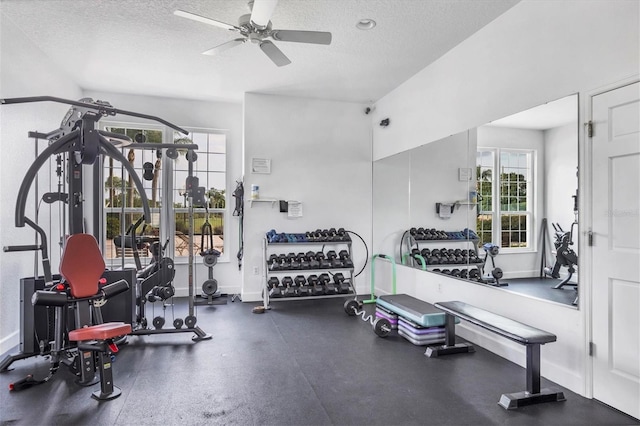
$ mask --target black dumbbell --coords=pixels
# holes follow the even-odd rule
[[[319,269],[320,265],[315,256],[315,252],[311,251],[308,251],[305,255],[305,256],[308,261],[309,267],[307,268],[312,269]]]
[[[309,262],[306,257],[304,253],[299,253],[296,255],[296,259],[299,264],[299,269],[309,269]]]
[[[269,258],[268,265],[269,270],[279,270],[280,268],[280,263],[278,257],[279,256],[275,254],[271,254]]]
[[[269,297],[276,298],[282,297],[282,291],[280,287],[279,288],[280,283],[277,277],[270,277],[267,284],[269,289]]]
[[[339,228],[337,231],[338,235],[341,237],[341,241],[351,241],[351,239],[347,231],[343,228]]]
[[[331,264],[322,251],[318,251],[316,254],[316,259],[319,263],[319,268],[322,269],[326,269],[331,268]]]
[[[299,296],[309,296],[310,292],[310,288],[307,284],[307,280],[306,279],[303,275],[299,275],[294,278],[294,285],[296,286],[296,290]]]
[[[462,269],[460,272],[460,278],[467,279],[468,277],[468,270],[466,269]]]
[[[344,275],[341,273],[335,273],[333,279],[334,277],[334,283],[335,283],[337,287],[337,291],[342,294],[345,294],[350,292],[350,288],[349,284],[345,279]]]
[[[311,294],[314,296],[322,295],[324,293],[324,289],[323,288],[320,284],[318,278],[315,274],[314,274],[307,276],[307,281],[308,283],[311,287]]]
[[[468,275],[468,279],[473,280],[477,280],[479,277],[480,279],[480,274],[478,270],[479,269],[474,268],[474,269],[469,270]]]
[[[348,268],[353,268],[354,266],[353,262],[350,258],[349,253],[347,250],[341,250],[338,254],[340,259],[343,263],[343,267]]]
[[[292,270],[300,269],[301,267],[300,263],[298,260],[297,255],[293,253],[288,253],[287,258],[289,265],[289,269],[294,269]]]
[[[284,291],[284,295],[285,297],[289,297],[296,296],[296,292],[294,286],[293,287],[294,282],[291,276],[286,276],[282,278],[282,284],[285,288]]]
[[[336,293],[336,289],[335,285],[331,280],[331,279],[328,273],[323,273],[318,276],[318,280],[323,287],[324,287],[324,293],[327,294],[334,294]]]
[[[278,259],[279,265],[278,269],[283,270],[288,269],[289,267],[288,259],[286,255],[284,254],[280,254],[279,256],[278,254]]]
[[[452,269],[450,273],[451,275],[456,277],[460,277],[461,273],[460,269],[455,268],[453,269]]]
[[[338,257],[337,252],[336,254],[335,250],[331,250],[327,252],[326,256],[331,265],[332,268],[340,268],[344,267],[342,262]]]

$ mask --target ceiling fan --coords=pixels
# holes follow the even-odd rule
[[[243,15],[239,18],[237,26],[229,24],[181,10],[174,11],[174,15],[239,33],[241,37],[235,39],[217,46],[204,52],[205,55],[214,55],[249,41],[259,45],[260,49],[279,67],[292,63],[283,52],[272,42],[268,38],[278,41],[319,44],[330,45],[332,36],[330,32],[273,29],[270,19],[277,4],[277,0],[254,0],[249,2],[250,14]]]

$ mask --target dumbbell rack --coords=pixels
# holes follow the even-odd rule
[[[443,244],[448,247],[451,244],[456,244],[459,248],[461,244],[466,244],[469,250],[473,249],[477,258],[480,259],[478,246],[479,244],[479,239],[469,238],[430,239],[417,239],[413,237],[410,237],[410,241],[419,248],[421,244],[427,244],[431,245],[438,244]],[[459,267],[472,267],[477,269],[480,276],[482,275],[482,262],[474,263],[431,263],[427,260],[426,265],[423,266],[420,261],[409,255],[414,267],[422,268],[427,270],[431,270],[435,268],[449,269]]]
[[[285,242],[270,242],[265,238],[263,241],[263,281],[264,285],[263,294],[263,305],[265,309],[270,309],[270,301],[288,301],[318,299],[349,297],[355,296],[354,283],[354,267],[346,267],[339,268],[330,267],[310,269],[286,269],[270,270],[270,265],[268,260],[271,254],[282,254],[301,251],[313,247],[324,248],[329,247],[337,252],[339,248],[347,250],[350,259],[353,259],[351,245],[352,241],[329,241]],[[331,275],[339,272],[345,275],[345,282],[348,281],[350,289],[348,293],[327,294],[306,296],[270,297],[268,283],[270,277],[280,277],[302,275],[306,276],[318,274],[327,273]]]

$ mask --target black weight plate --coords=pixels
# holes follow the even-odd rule
[[[373,328],[375,333],[380,337],[385,337],[389,334],[391,330],[391,326],[390,322],[386,318],[382,318],[380,317],[375,320],[373,324]]]
[[[346,313],[350,316],[353,316],[357,315],[357,311],[359,310],[359,304],[357,300],[347,300],[344,304],[344,309]]]
[[[203,262],[205,266],[210,267],[212,267],[216,265],[218,260],[218,256],[211,254],[207,255],[206,254],[203,258]]]
[[[211,295],[215,294],[218,288],[218,285],[217,280],[213,279],[208,279],[203,283],[202,288],[203,293],[208,296]]]
[[[493,277],[497,279],[499,279],[503,277],[503,271],[499,268],[495,268],[492,272]]]
[[[173,323],[175,329],[181,329],[183,325],[183,320],[180,318],[178,318],[174,320]]]
[[[186,317],[185,316],[184,323],[187,328],[194,328],[197,321],[197,318],[194,316],[190,315]]]
[[[160,316],[153,318],[153,326],[157,329],[162,329],[165,323],[165,319],[162,317],[158,317]]]

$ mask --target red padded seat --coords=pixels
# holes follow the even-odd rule
[[[130,324],[126,324],[122,322],[112,322],[108,323],[81,328],[69,332],[69,341],[79,341],[102,340],[110,339],[118,336],[122,336],[131,333],[132,329]]]

